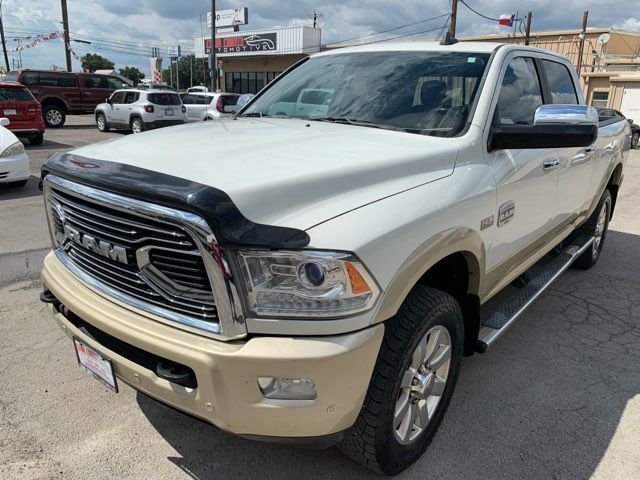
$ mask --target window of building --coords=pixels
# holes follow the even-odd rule
[[[609,96],[609,92],[605,91],[601,91],[599,92],[594,92],[593,95],[591,104],[593,107],[600,108],[605,108],[607,105]]]
[[[536,109],[543,103],[539,79],[533,59],[526,57],[519,57],[512,60],[505,71],[496,111],[496,115],[500,124],[527,125],[532,125]]]
[[[247,93],[256,94],[265,86],[265,72],[229,72],[225,74],[225,90],[230,93],[247,94]],[[266,78],[269,83],[269,74],[276,75],[272,72],[267,72]]]
[[[543,65],[547,78],[552,98],[552,103],[557,104],[577,104],[578,100],[571,74],[565,65],[557,62],[546,60],[542,60]]]

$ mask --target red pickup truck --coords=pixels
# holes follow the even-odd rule
[[[104,102],[115,90],[130,86],[117,77],[102,74],[86,73],[56,72],[43,70],[22,70],[9,72],[4,76],[5,81],[19,82],[25,86],[42,105],[42,116],[47,127],[58,128],[64,124],[68,113],[92,113],[98,104]]]

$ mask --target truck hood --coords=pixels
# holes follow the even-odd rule
[[[161,129],[87,146],[70,152],[85,157],[122,163],[182,178],[220,189],[230,197],[245,217],[255,222],[289,227],[305,230],[336,216],[391,195],[450,175],[453,171],[459,148],[454,140],[365,127],[292,119],[239,118],[234,120],[209,121]]]

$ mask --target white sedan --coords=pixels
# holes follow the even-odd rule
[[[7,184],[20,187],[25,186],[30,175],[29,170],[29,160],[22,142],[10,131],[5,127],[9,125],[9,119],[5,118],[0,118],[0,184]]]

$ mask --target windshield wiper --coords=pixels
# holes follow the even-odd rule
[[[354,120],[347,117],[328,116],[326,117],[312,117],[307,120],[315,121],[337,123],[374,128],[377,128],[405,132],[407,129],[386,124],[376,123],[371,121],[363,120]]]
[[[261,113],[263,112],[256,111],[258,112],[254,112],[246,113],[239,116],[243,117],[261,117],[266,116]]]

